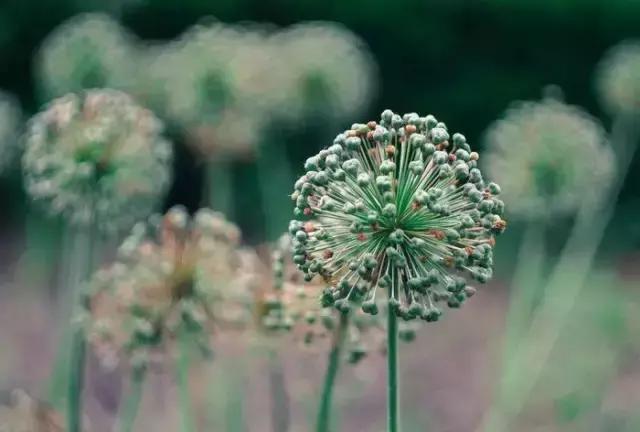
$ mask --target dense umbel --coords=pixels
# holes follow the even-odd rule
[[[433,322],[442,315],[437,303],[444,303],[455,309],[476,291],[466,283],[468,276],[482,284],[492,276],[494,236],[505,230],[506,222],[501,218],[504,208],[498,184],[485,182],[477,165],[478,153],[472,152],[463,134],[454,134],[451,140],[446,126],[431,115],[421,117],[414,113],[400,116],[386,109],[379,123],[354,124],[351,129],[337,136],[332,145],[305,161],[306,173],[296,182],[293,196],[296,220],[290,222],[290,231],[294,238],[292,247],[295,262],[309,280],[319,274],[331,283],[321,296],[325,306],[333,305],[345,313],[356,303],[367,313],[377,314],[376,298],[382,287],[395,314],[407,320],[418,318]]]

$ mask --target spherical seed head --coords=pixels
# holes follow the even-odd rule
[[[341,315],[348,314],[348,325],[345,330],[346,344],[345,356],[352,363],[356,363],[371,351],[382,351],[384,336],[384,315],[377,313],[385,308],[384,304],[370,304],[371,309],[365,314],[358,304],[352,308],[349,302],[345,303],[348,310],[324,308],[323,303],[335,300],[327,298],[329,294],[326,282],[318,274],[305,281],[305,275],[298,271],[291,257],[292,235],[285,233],[273,247],[272,260],[272,274],[270,278],[264,277],[264,282],[255,293],[254,309],[256,316],[256,323],[261,334],[279,338],[270,341],[285,342],[293,340],[311,349],[329,349],[329,345],[333,339],[332,334],[338,330]],[[301,227],[307,234],[316,230],[314,223],[308,222]]]
[[[12,96],[4,92],[0,92],[0,175],[7,170],[13,161],[18,149],[18,139],[22,117],[20,106],[17,100]]]
[[[296,119],[303,115],[319,115],[340,118],[355,116],[367,107],[375,92],[377,68],[366,44],[358,37],[341,25],[325,22],[312,22],[293,26],[282,31],[274,37],[279,54],[279,72],[283,77],[283,94],[290,96],[280,113],[283,117]]]
[[[147,215],[162,197],[170,184],[172,155],[172,145],[162,137],[162,124],[150,111],[139,106],[126,94],[113,90],[94,89],[77,94],[69,94],[51,102],[28,123],[24,146],[23,167],[27,192],[52,215],[60,215],[73,223],[88,225],[95,223],[105,231],[128,227],[136,220]]]
[[[585,191],[596,191],[606,186],[613,171],[614,158],[603,129],[599,123],[579,108],[551,99],[538,102],[522,102],[509,109],[502,118],[490,126],[484,136],[488,151],[480,161],[494,179],[504,186],[502,194],[509,203],[509,211],[521,218],[545,218],[573,212],[584,200],[599,195],[595,193],[585,193]]]
[[[460,149],[470,152],[469,145],[458,135],[454,143],[449,142],[446,127],[432,116],[422,117],[412,113],[403,117],[385,112],[373,135],[359,133],[353,129],[337,136],[333,144],[340,147],[339,155],[342,169],[347,173],[344,179],[336,179],[336,169],[326,164],[322,152],[317,155],[316,169],[308,171],[296,184],[296,213],[300,219],[291,222],[290,231],[294,236],[292,247],[295,261],[302,272],[309,276],[320,275],[331,285],[328,297],[341,308],[348,304],[368,304],[372,301],[385,301],[390,297],[390,311],[407,320],[422,319],[434,322],[440,315],[439,303],[457,306],[465,300],[466,276],[485,283],[492,273],[494,236],[502,232],[506,225],[501,216],[503,207],[497,197],[500,187],[485,182],[474,161],[447,157]],[[306,219],[312,221],[316,229],[305,237],[296,235],[302,228]],[[364,172],[372,178],[388,177],[388,182],[378,181],[364,184],[357,181]],[[455,167],[465,163],[469,169],[469,176],[456,175]],[[330,180],[325,184],[316,182],[316,176],[323,171]],[[413,126],[410,137],[406,132],[407,121]]]
[[[616,45],[605,54],[597,69],[596,82],[596,88],[602,104],[611,115],[626,114],[637,114],[640,110],[640,40],[629,40]]]
[[[123,243],[116,264],[95,274],[88,287],[87,316],[87,336],[105,364],[113,364],[124,355],[130,360],[145,363],[152,354],[168,350],[178,332],[186,332],[206,352],[213,330],[244,325],[248,313],[246,300],[251,292],[253,280],[245,276],[253,271],[246,268],[239,246],[239,230],[220,214],[203,208],[191,218],[182,207],[173,207],[162,218],[152,218],[148,226],[138,225]]]
[[[276,56],[267,36],[262,29],[227,25],[219,22],[192,26],[179,40],[150,52],[145,61],[146,81],[143,85],[146,100],[163,113],[174,123],[185,130],[188,137],[188,143],[202,158],[240,156],[250,156],[260,140],[263,127],[274,104],[280,104],[285,95],[275,90],[280,77],[270,69]]]
[[[36,73],[42,97],[46,100],[90,88],[111,88],[129,91],[133,91],[136,84],[138,55],[135,38],[106,14],[91,13],[78,15],[65,22],[48,35],[38,52],[36,59]]]
[[[65,430],[65,426],[64,417],[47,404],[41,401],[34,399],[21,389],[14,389],[5,393],[0,395],[0,430],[10,432],[32,431],[45,432],[57,432]]]

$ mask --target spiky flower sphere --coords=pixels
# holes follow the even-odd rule
[[[27,393],[20,389],[14,389],[4,394],[0,395],[0,431],[5,432],[60,432],[65,430],[63,417],[47,404],[31,397]]]
[[[281,74],[285,77],[283,93],[289,96],[287,104],[282,106],[281,114],[286,117],[299,116],[305,113],[315,115],[320,114],[336,119],[358,115],[368,104],[374,95],[377,77],[377,68],[367,46],[360,38],[343,26],[327,22],[311,22],[293,26],[282,31],[274,37],[274,43],[278,48],[278,59],[282,68]]]
[[[637,114],[640,110],[640,40],[629,40],[616,45],[607,52],[599,64],[596,79],[596,87],[603,105],[612,115],[623,114]]]
[[[238,229],[220,214],[201,208],[192,219],[182,207],[173,207],[159,220],[152,218],[150,226],[136,225],[131,234],[121,245],[118,263],[106,270],[99,271],[90,283],[86,303],[87,332],[88,338],[105,364],[112,364],[124,355],[136,364],[145,365],[154,358],[154,354],[171,352],[173,342],[178,335],[185,334],[206,352],[212,335],[217,330],[241,325],[247,314],[244,292],[250,292],[252,280],[245,277],[249,272],[241,266]]]
[[[115,21],[105,14],[90,13],[76,16],[67,21],[57,28],[46,38],[37,55],[36,62],[36,72],[42,96],[47,100],[73,92],[91,88],[110,88],[131,91],[136,82],[138,57],[135,39]]]
[[[0,92],[0,174],[7,170],[14,160],[18,147],[18,139],[22,115],[19,104],[15,98],[4,92]]]
[[[27,191],[35,201],[42,202],[50,214],[61,215],[73,223],[84,224],[96,224],[104,229],[123,228],[151,212],[170,184],[172,155],[172,145],[162,137],[163,125],[150,111],[139,106],[126,94],[113,90],[95,89],[76,94],[69,94],[48,104],[44,110],[30,120],[26,134],[23,166]]]
[[[614,158],[603,129],[599,123],[580,108],[548,98],[538,102],[521,102],[511,107],[502,118],[490,126],[485,135],[487,152],[483,160],[488,173],[494,179],[504,185],[503,195],[508,202],[510,213],[523,218],[548,218],[555,215],[571,213],[585,200],[597,195],[591,192],[606,184],[613,171]]]
[[[389,299],[390,311],[407,320],[419,318],[429,321],[436,321],[441,315],[439,302],[455,308],[476,291],[466,283],[466,274],[482,284],[492,276],[494,236],[505,229],[506,223],[501,217],[505,206],[499,198],[500,188],[496,183],[486,183],[477,166],[478,153],[472,152],[463,135],[455,134],[451,138],[445,125],[431,115],[421,117],[414,113],[401,116],[385,109],[380,123],[354,124],[351,129],[337,136],[332,145],[305,161],[306,173],[296,182],[294,195],[296,220],[291,221],[289,229],[294,238],[293,259],[308,280],[319,274],[332,285],[323,292],[322,300],[325,305],[333,305],[346,314],[354,304],[361,304],[362,310],[371,314],[378,313],[377,301]]]

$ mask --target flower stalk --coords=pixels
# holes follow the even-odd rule
[[[334,333],[332,347],[328,359],[328,365],[325,377],[316,426],[316,432],[329,432],[330,428],[333,396],[333,392],[338,371],[340,366],[341,356],[349,323],[349,318],[348,314],[341,314],[339,323]]]

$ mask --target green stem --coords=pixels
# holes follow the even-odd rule
[[[317,419],[316,428],[316,432],[328,432],[330,429],[332,400],[333,396],[333,390],[340,363],[342,351],[347,330],[349,318],[347,314],[341,314],[339,324],[334,334],[333,343],[328,359],[328,365],[325,377],[322,395]]]
[[[72,323],[73,333],[71,344],[71,354],[68,386],[67,390],[68,432],[80,432],[82,428],[83,397],[86,357],[86,343],[84,329],[80,323]],[[91,276],[94,266],[95,253],[97,237],[95,223],[91,223],[87,231],[88,238],[87,243],[86,272],[83,279],[87,281]],[[80,307],[80,302],[84,301],[82,293],[77,288],[76,297],[73,303],[74,308]]]
[[[399,385],[398,374],[398,349],[397,345],[398,341],[397,334],[397,316],[393,310],[389,310],[387,314],[388,318],[387,332],[388,346],[388,352],[387,356],[388,366],[388,414],[388,432],[399,432],[399,393],[398,389]]]
[[[82,396],[84,384],[84,377],[86,358],[86,344],[84,336],[84,332],[82,328],[78,328],[74,331],[71,348],[71,357],[69,365],[70,369],[68,385],[68,399],[67,403],[68,415],[68,432],[80,432],[82,427]]]
[[[289,430],[290,422],[289,398],[287,392],[284,372],[282,367],[282,363],[277,354],[274,350],[270,350],[269,357],[269,376],[271,395],[271,416],[273,432],[285,432]]]
[[[195,430],[189,387],[189,380],[190,348],[187,334],[182,333],[179,337],[179,355],[177,367],[177,382],[180,412],[181,416],[181,432],[191,432]]]
[[[205,169],[205,180],[203,202],[203,206],[222,212],[229,219],[233,216],[233,201],[232,197],[233,189],[233,174],[231,162],[226,160],[217,160],[207,162]]]
[[[136,368],[132,371],[129,385],[128,394],[122,408],[122,413],[119,420],[119,426],[117,430],[120,432],[132,432],[142,396],[142,393],[145,376],[145,368]]]

